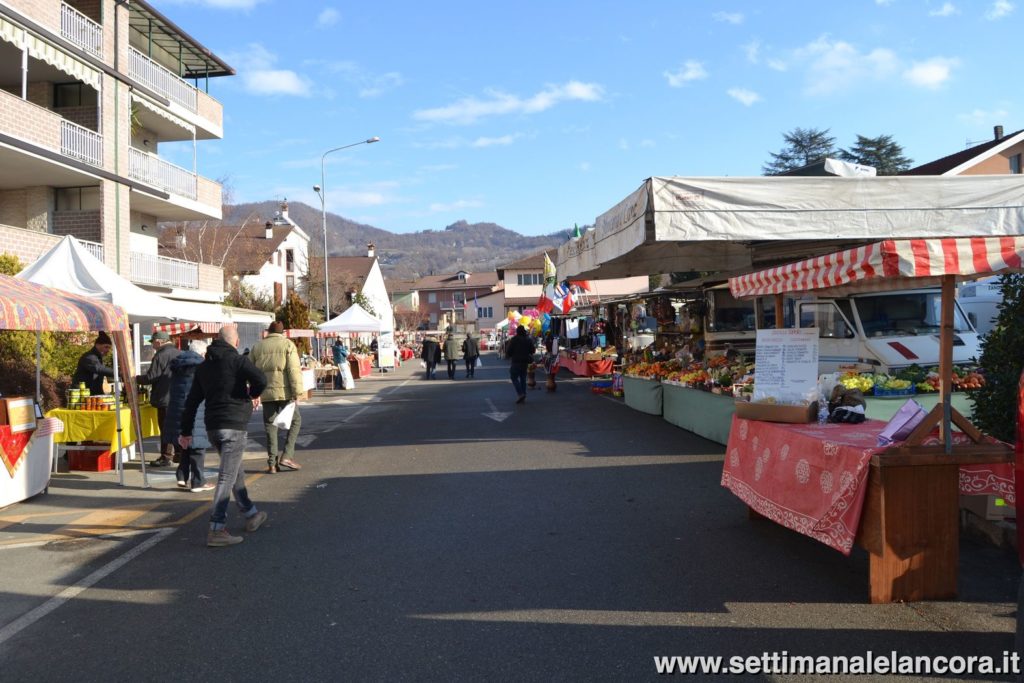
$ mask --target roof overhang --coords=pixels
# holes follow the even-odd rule
[[[129,4],[130,11],[129,18],[130,29],[134,30],[147,37],[151,35],[153,44],[172,54],[180,54],[182,66],[181,78],[199,78],[235,75],[235,70],[164,15],[144,0],[131,0]]]

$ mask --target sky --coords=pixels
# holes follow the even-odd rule
[[[456,221],[493,222],[523,234],[545,234],[588,224],[653,176],[758,176],[770,153],[782,149],[784,133],[796,127],[830,129],[840,147],[851,147],[857,135],[892,135],[916,165],[991,138],[994,124],[1010,132],[1024,127],[1016,50],[1024,11],[1015,0],[844,0],[703,2],[698,0],[481,3],[477,1],[343,3],[308,0],[153,0],[158,9],[236,69],[237,76],[211,79],[210,94],[224,104],[224,140],[199,142],[199,173],[227,182],[235,202],[286,198],[320,207],[312,186],[321,183],[321,156],[326,150],[378,136],[381,142],[330,153],[325,169],[328,211],[396,233],[442,228]],[[191,143],[162,146],[161,154],[190,167]]]

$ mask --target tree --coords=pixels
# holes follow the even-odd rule
[[[352,297],[352,303],[357,304],[372,316],[376,317],[377,313],[370,299],[363,293],[359,292],[354,294]]]
[[[983,338],[979,363],[985,374],[985,385],[969,394],[969,399],[973,405],[972,413],[974,422],[983,431],[1001,440],[1011,443],[1015,441],[1018,384],[1024,362],[1024,327],[1019,322],[1024,319],[1024,274],[1003,275],[999,280],[1002,299],[995,327]]]
[[[286,302],[276,311],[276,319],[284,324],[286,329],[311,329],[311,324],[309,314],[309,307],[299,298],[295,292],[290,292]],[[310,349],[309,338],[299,338],[294,340],[299,350],[308,353]]]
[[[397,329],[403,331],[416,331],[424,320],[423,315],[417,310],[405,307],[401,307],[394,310],[394,316]]]
[[[829,135],[830,130],[804,129],[798,127],[783,135],[786,145],[779,153],[770,153],[771,160],[762,167],[763,175],[776,175],[815,163],[835,153],[835,138]]]
[[[257,290],[253,287],[239,280],[232,280],[230,289],[224,301],[227,305],[242,308],[271,312],[275,311],[274,301],[267,293]]]
[[[841,149],[838,154],[841,160],[874,167],[879,175],[896,175],[910,168],[913,161],[904,155],[902,146],[895,142],[891,135],[882,135],[872,138],[867,137],[857,134],[855,144],[849,149]]]

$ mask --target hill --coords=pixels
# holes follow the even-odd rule
[[[525,236],[493,223],[472,223],[458,221],[438,230],[424,230],[412,233],[396,233],[352,221],[336,214],[327,213],[328,250],[332,256],[352,256],[364,254],[368,243],[374,243],[385,277],[402,279],[463,269],[472,272],[490,270],[545,249],[554,252],[566,238],[565,233],[536,236]],[[317,246],[322,244],[322,216],[319,209],[302,203],[289,202],[289,217],[311,235],[313,254],[321,253]],[[280,205],[276,201],[259,202],[225,206],[225,224],[237,224],[255,212],[263,221],[273,216]]]

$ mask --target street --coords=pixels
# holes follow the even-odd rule
[[[589,381],[561,376],[556,394],[530,390],[526,403],[517,407],[505,362],[487,353],[475,378],[424,380],[417,361],[302,406],[301,470],[251,478],[250,494],[270,520],[259,531],[246,535],[235,507],[229,511],[229,529],[246,540],[232,548],[205,548],[209,499],[166,486],[169,469],[157,475],[153,490],[120,490],[108,479],[57,475],[49,494],[0,511],[0,551],[6,584],[0,603],[0,670],[9,681],[152,680],[643,680],[657,678],[653,658],[660,655],[756,655],[777,650],[802,655],[859,655],[869,651],[921,655],[992,655],[1012,649],[1019,570],[1012,554],[962,539],[959,600],[951,602],[867,605],[867,557],[859,548],[849,557],[766,521],[749,521],[745,506],[719,485],[724,448],[591,392]],[[260,418],[254,416],[246,468],[252,475],[264,470]],[[60,516],[59,506],[75,507],[78,521]],[[104,511],[94,501],[104,494],[117,501]],[[970,680],[1011,680],[984,675]]]

